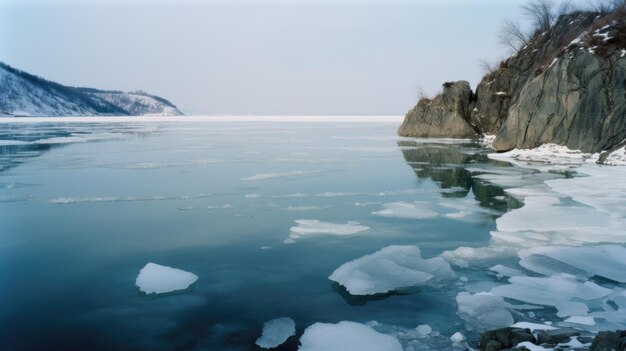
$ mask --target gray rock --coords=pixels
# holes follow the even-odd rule
[[[529,341],[527,342],[535,343],[536,341],[529,328],[527,329],[509,327],[486,331],[481,337],[480,342],[481,351],[494,350],[501,350],[513,347],[522,342]]]
[[[621,337],[617,332],[611,331],[600,331],[597,335],[591,345],[590,350],[595,351],[612,351],[617,349],[618,345],[621,341]]]
[[[410,137],[433,137],[466,138],[479,136],[477,130],[472,127],[469,122],[470,111],[474,108],[473,93],[467,80],[444,84],[443,92],[432,100],[426,99],[420,100],[415,107],[406,114],[405,119],[398,131],[398,135]]]
[[[537,333],[537,338],[538,344],[548,344],[555,345],[561,343],[568,342],[572,336],[579,336],[580,332],[573,329],[556,329],[554,330],[542,330]]]

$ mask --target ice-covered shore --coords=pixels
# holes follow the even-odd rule
[[[506,333],[527,333],[528,338],[509,345],[534,350],[552,350],[557,346],[589,350],[594,337],[600,331],[626,330],[626,182],[626,167],[595,164],[599,155],[590,155],[551,145],[546,145],[532,150],[516,150],[502,154],[489,154],[490,158],[510,163],[516,166],[507,171],[479,166],[469,168],[473,176],[503,188],[506,193],[522,202],[523,207],[505,213],[496,220],[496,230],[491,231],[490,246],[476,248],[460,247],[439,256],[449,262],[460,279],[450,288],[458,290],[456,301],[459,316],[466,326],[457,336],[443,336],[437,332],[422,334],[424,328],[412,330],[373,323],[373,328],[398,338],[405,350],[426,350],[445,349],[466,350],[479,346],[478,336],[489,329],[506,328],[486,336]],[[404,289],[412,285],[422,286],[433,279],[450,278],[448,274],[427,269],[417,251],[415,261],[398,255],[397,248],[387,248],[343,265],[330,277],[346,287],[349,292],[357,294],[378,293]],[[619,164],[622,151],[618,150],[611,155],[612,165]],[[412,280],[402,276],[403,272],[417,277]],[[493,277],[491,281],[478,281],[486,276]],[[383,273],[384,267],[391,267],[390,271]],[[596,337],[601,340],[605,334]],[[463,335],[469,335],[468,342]]]

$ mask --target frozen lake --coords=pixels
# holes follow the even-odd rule
[[[611,325],[623,326],[626,295],[620,273],[592,272],[559,256],[559,265],[534,258],[555,255],[530,252],[514,238],[552,247],[574,241],[584,246],[607,243],[617,250],[624,241],[623,188],[599,201],[591,194],[569,192],[567,184],[577,184],[583,164],[567,164],[547,169],[517,166],[488,158],[489,150],[476,141],[420,140],[396,138],[397,117],[337,120],[308,118],[295,123],[279,118],[242,118],[230,123],[227,118],[188,118],[183,124],[156,118],[152,120],[78,123],[74,120],[0,124],[0,287],[0,337],[4,350],[30,350],[59,349],[254,350],[265,321],[285,316],[295,320],[296,332],[279,350],[296,350],[304,329],[314,323],[360,322],[399,339],[406,350],[452,349],[450,338],[458,330],[474,341],[483,327],[473,315],[480,307],[458,312],[465,297],[484,292],[498,301],[479,304],[503,320],[562,323],[573,314],[587,317],[610,306],[617,313],[580,327],[593,328],[612,318]],[[392,245],[418,246],[424,259],[442,256],[452,265],[454,276],[398,293],[355,296],[328,278],[339,266]],[[140,270],[149,262],[193,272],[199,279],[186,290],[158,296],[143,294],[134,283]],[[571,302],[585,302],[590,308],[583,312],[580,305],[540,306],[517,286],[533,287],[531,278],[546,279],[560,286],[594,284],[599,288],[571,297]],[[572,225],[565,235],[542,219],[542,213]],[[540,206],[521,206],[532,196],[543,198]],[[414,330],[419,325],[428,325],[433,331],[424,336]],[[602,240],[588,240],[585,233],[592,233]],[[598,175],[620,179],[612,171]],[[607,264],[620,265],[619,257]],[[563,272],[572,276],[554,278]]]

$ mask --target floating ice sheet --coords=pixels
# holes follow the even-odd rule
[[[315,235],[327,235],[346,236],[355,234],[369,230],[370,228],[362,225],[358,222],[354,222],[350,221],[344,224],[338,223],[324,222],[319,220],[303,219],[295,220],[296,225],[290,228],[290,235],[285,241],[285,243],[292,243],[303,237]]]
[[[167,293],[186,289],[198,279],[198,276],[192,273],[178,269],[153,263],[147,263],[140,271],[136,279],[136,285],[143,293],[150,294],[154,293],[156,294]]]
[[[292,319],[285,317],[281,317],[265,322],[264,325],[261,337],[256,340],[256,344],[261,347],[267,349],[274,348],[282,344],[290,337],[296,334],[295,323]]]
[[[519,254],[521,258],[520,265],[527,269],[541,274],[550,275],[562,272],[580,275],[587,277],[597,276],[605,278],[621,283],[626,283],[626,248],[621,246],[613,245],[604,245],[602,246],[570,247],[542,247],[534,248],[522,251]]]
[[[556,306],[566,301],[571,301],[575,299],[581,301],[599,299],[609,295],[611,291],[592,282],[581,282],[577,280],[573,276],[565,274],[561,274],[548,277],[523,277],[519,276],[510,278],[510,284],[493,288],[491,292],[496,295],[529,303],[548,306]]]
[[[336,324],[316,323],[308,327],[300,339],[300,344],[299,351],[404,351],[398,340],[394,337],[380,333],[368,326],[363,324],[352,322],[344,321]]]
[[[456,277],[454,273],[447,262],[439,257],[428,259],[423,259],[417,246],[389,246],[379,251],[362,257],[344,264],[337,269],[330,275],[329,279],[338,283],[345,287],[351,295],[372,295],[407,289],[424,285],[431,282]]]
[[[410,219],[424,219],[437,217],[439,214],[431,208],[430,204],[425,202],[394,202],[383,204],[383,209],[371,213],[374,215],[385,217],[403,218]]]

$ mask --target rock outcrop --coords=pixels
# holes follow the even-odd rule
[[[424,99],[420,100],[416,106],[406,114],[405,120],[397,133],[401,136],[463,138],[477,136],[479,132],[470,125],[469,117],[471,112],[475,105],[473,92],[468,81],[459,81],[457,82],[451,82],[443,84],[443,93],[432,100]]]
[[[507,151],[514,148],[534,148],[546,143],[552,143],[587,152],[598,152],[610,149],[626,140],[626,10],[619,9],[609,14],[579,12],[561,17],[548,31],[536,34],[528,44],[513,56],[502,62],[498,68],[484,77],[473,94],[472,90],[444,88],[444,92],[431,101],[423,99],[407,115],[397,134],[402,136],[425,137],[465,137],[477,134],[497,134],[493,146],[498,151]],[[466,85],[456,82],[453,87]]]

